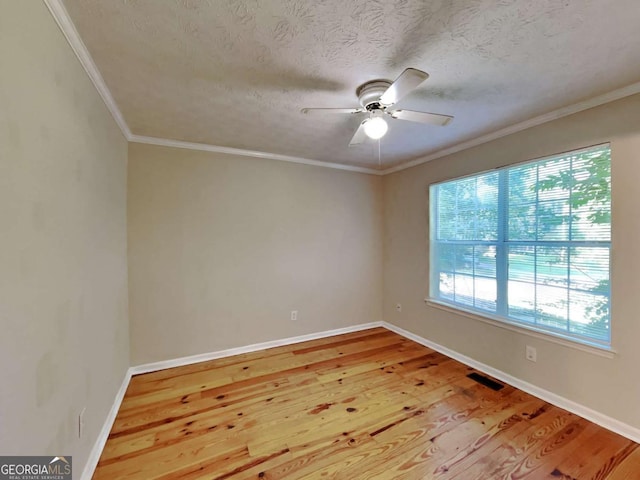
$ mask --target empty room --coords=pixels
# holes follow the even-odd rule
[[[0,479],[27,480],[293,479],[640,480],[640,297],[640,215],[640,4],[637,0],[601,1],[451,0],[0,0]]]

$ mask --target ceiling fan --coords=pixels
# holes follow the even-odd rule
[[[388,126],[385,120],[386,114],[392,118],[426,124],[441,126],[445,126],[453,120],[453,116],[431,113],[400,109],[395,110],[391,107],[425,81],[430,76],[425,72],[412,68],[406,68],[393,83],[385,80],[376,80],[367,82],[357,88],[356,93],[362,108],[304,108],[300,111],[304,114],[343,113],[354,114],[369,113],[369,117],[361,123],[350,141],[349,146],[361,144],[366,138],[379,139],[386,134]]]

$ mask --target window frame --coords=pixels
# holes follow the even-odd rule
[[[509,203],[505,199],[509,193],[501,182],[511,169],[579,154],[599,149],[608,148],[611,168],[613,163],[610,142],[606,142],[538,158],[501,166],[493,169],[476,172],[431,183],[428,188],[428,213],[429,217],[428,228],[429,265],[428,270],[428,296],[424,301],[429,305],[449,312],[456,313],[500,327],[541,338],[565,345],[603,355],[610,358],[614,354],[612,324],[612,259],[613,221],[610,227],[610,237],[608,241],[586,240],[517,240],[509,241],[506,236]],[[440,275],[443,270],[435,268],[434,256],[438,246],[443,244],[462,245],[472,246],[491,245],[506,251],[508,247],[521,246],[549,246],[570,248],[575,247],[608,247],[608,270],[609,288],[608,292],[609,318],[608,341],[602,341],[592,337],[554,328],[508,316],[507,287],[509,281],[508,272],[508,253],[496,254],[496,313],[487,310],[450,301],[439,296]],[[461,240],[435,241],[438,225],[437,202],[434,198],[435,186],[476,177],[498,171],[505,172],[500,174],[497,206],[498,228],[496,240]],[[609,207],[611,212],[612,198]],[[473,278],[477,278],[474,271]],[[502,278],[502,283],[497,278]]]

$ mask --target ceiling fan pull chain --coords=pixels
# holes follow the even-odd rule
[[[388,132],[388,125],[385,118],[404,120],[411,122],[441,126],[447,125],[454,118],[451,116],[426,112],[401,109],[391,109],[396,103],[411,93],[425,81],[429,76],[426,72],[413,68],[407,68],[392,82],[385,80],[372,80],[359,86],[356,91],[361,108],[305,108],[301,109],[302,114],[323,113],[331,113],[368,114],[366,119],[361,122],[349,142],[350,147],[362,144],[366,139],[378,140]],[[378,142],[378,163],[381,167],[381,149],[380,142]]]

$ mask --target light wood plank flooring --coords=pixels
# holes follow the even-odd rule
[[[356,479],[551,479],[600,479],[619,480],[640,479],[640,445],[507,385],[497,392],[467,377],[473,369],[384,329],[379,328],[136,376],[132,379],[96,471],[94,479]]]

